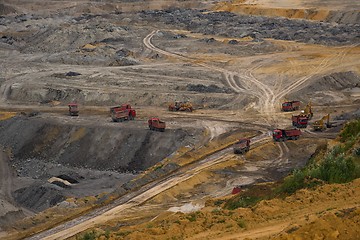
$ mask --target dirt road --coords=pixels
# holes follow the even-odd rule
[[[227,161],[232,154],[232,148],[230,147],[222,150],[196,163],[181,169],[175,173],[163,180],[159,180],[154,182],[149,185],[144,187],[137,191],[124,196],[117,200],[112,206],[92,212],[90,215],[81,217],[73,220],[65,224],[36,235],[28,239],[30,240],[41,239],[51,240],[49,239],[61,239],[68,238],[95,226],[117,218],[122,217],[123,212],[128,209],[137,207],[143,204],[150,199],[163,192],[189,179],[208,168],[214,165]],[[266,133],[256,137],[251,142],[256,145],[258,143],[264,144],[264,140],[269,140],[269,135]],[[243,174],[245,177],[248,172],[252,178],[253,168],[246,166],[245,164]],[[256,164],[258,168],[265,168],[270,165],[264,162]],[[264,177],[261,173],[258,173],[252,181]],[[279,158],[280,162],[284,160],[284,155],[282,152]],[[263,174],[265,174],[267,170],[264,170]],[[228,194],[225,191],[224,194]]]
[[[186,181],[200,172],[209,167],[228,160],[228,155],[232,150],[228,148],[221,151],[207,158],[196,164],[190,169],[182,170],[164,180],[161,181],[149,188],[147,187],[139,192],[134,197],[125,196],[126,201],[110,209],[102,210],[97,213],[92,213],[91,217],[85,217],[71,221],[71,222],[35,236],[29,239],[59,239],[69,237],[93,227],[98,224],[104,223],[113,219],[119,218],[124,210],[134,208],[144,203],[150,199],[182,182]],[[299,87],[307,81],[314,75],[328,71],[331,61],[336,57],[345,55],[345,52],[350,48],[346,48],[334,57],[326,58],[306,76],[297,79],[290,85],[282,81],[275,84],[276,88],[273,88],[265,84],[255,77],[252,71],[256,71],[259,67],[264,67],[263,63],[255,66],[249,70],[245,74],[241,74],[217,67],[202,63],[194,63],[202,67],[223,73],[228,84],[238,94],[246,92],[255,95],[259,100],[261,106],[259,110],[262,119],[266,122],[274,124],[275,118],[272,116],[280,99],[287,94]],[[278,143],[277,146],[279,150],[279,156],[271,161],[258,162],[255,164],[250,162],[246,163],[242,172],[243,175],[249,174],[253,177],[262,179],[269,169],[282,168],[290,168],[288,155],[289,149],[286,143]],[[159,53],[187,62],[193,62],[195,60],[182,55],[163,50],[155,46],[151,41],[152,38],[158,31],[153,31],[144,38],[143,43],[150,49]],[[243,84],[247,83],[248,89],[242,89],[234,79],[234,75],[243,80]],[[264,135],[253,142],[261,141],[265,138],[269,138],[268,133],[264,133]],[[212,134],[217,130],[214,128]],[[257,171],[254,176],[254,169]],[[211,135],[211,139],[215,137]]]
[[[259,181],[271,181],[304,164],[315,148],[316,138],[334,138],[335,132],[315,133],[307,129],[298,142],[272,143],[269,132],[273,127],[291,127],[291,114],[278,111],[281,102],[287,100],[313,101],[316,107],[315,118],[327,112],[339,115],[356,108],[357,88],[360,50],[355,25],[332,24],[312,21],[296,21],[285,19],[238,15],[227,12],[205,11],[190,7],[206,4],[182,1],[183,9],[168,8],[167,3],[178,7],[179,1],[161,1],[122,3],[114,3],[107,1],[29,1],[25,4],[20,1],[5,0],[0,9],[11,13],[0,18],[0,63],[4,70],[0,74],[0,103],[6,111],[24,112],[15,120],[4,123],[2,139],[18,156],[16,168],[36,180],[42,172],[46,182],[49,174],[56,176],[63,170],[49,172],[58,165],[72,164],[85,168],[83,174],[93,176],[82,181],[99,181],[96,193],[109,190],[107,179],[120,178],[120,173],[104,178],[111,173],[87,174],[101,167],[118,171],[143,171],[157,163],[180,147],[191,149],[196,145],[200,148],[217,141],[219,137],[228,136],[233,130],[262,132],[252,140],[252,150],[245,156],[234,156],[229,148],[222,150],[163,179],[159,179],[130,194],[124,196],[109,206],[33,237],[32,239],[57,239],[70,236],[110,220],[125,216],[129,210],[141,212],[140,205],[151,209],[151,200],[160,202],[163,196],[189,202],[200,197],[221,197],[229,193],[234,186],[250,184]],[[138,109],[139,120],[116,125],[108,120],[108,106],[129,102]],[[12,208],[13,175],[3,153],[0,157],[1,198]],[[152,116],[165,118],[169,130],[162,135],[147,131],[146,118]],[[191,100],[196,108],[193,113],[167,112],[167,104],[175,100]],[[27,144],[21,147],[9,128],[33,131]],[[70,119],[64,112],[69,101],[77,101],[81,107],[81,116]],[[253,6],[272,4],[278,8],[291,6],[288,1],[238,1]],[[206,185],[202,179],[216,179],[215,175],[224,182],[215,183],[205,191],[196,187]],[[90,195],[96,191],[89,186],[86,191],[78,184],[78,190]],[[180,193],[193,194],[189,189],[195,189],[194,197],[182,197]],[[38,126],[37,130],[23,127],[31,122]],[[296,7],[311,4],[306,0],[295,3]],[[132,157],[129,165],[121,155]],[[169,205],[178,206],[174,199]],[[347,106],[340,109],[332,105]],[[40,113],[32,119],[28,116]]]

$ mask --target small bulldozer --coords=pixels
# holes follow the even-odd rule
[[[330,114],[328,114],[326,115],[319,120],[315,121],[312,126],[313,126],[314,131],[322,131],[326,130],[326,129],[331,127],[330,118]]]
[[[174,102],[169,104],[169,108],[168,106],[169,111],[185,111],[192,112],[193,110],[193,108],[192,103],[187,101],[188,102],[182,102],[176,101]]]

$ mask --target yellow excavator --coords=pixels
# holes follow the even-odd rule
[[[319,120],[315,121],[312,126],[313,126],[314,131],[322,131],[326,129],[326,128],[330,128],[331,127],[330,120],[330,114],[328,114],[326,115]]]
[[[306,116],[308,119],[309,120],[313,117],[312,106],[311,107],[311,102],[309,102],[304,109],[301,114],[302,115]]]
[[[193,108],[192,103],[187,101],[183,102],[176,101],[174,102],[169,104],[169,111],[185,111],[192,112],[193,110]]]

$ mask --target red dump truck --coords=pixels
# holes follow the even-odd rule
[[[135,109],[132,109],[130,104],[123,104],[123,105],[110,108],[110,113],[111,117],[114,122],[121,122],[127,120],[134,120],[136,116],[136,112]]]
[[[69,115],[72,116],[78,116],[79,114],[78,105],[75,103],[70,103],[68,104],[69,110]]]
[[[299,109],[300,107],[300,101],[290,101],[282,103],[282,111],[294,111]]]
[[[241,138],[243,139],[238,139],[240,140],[236,142],[233,146],[233,150],[235,154],[241,153],[242,154],[249,151],[250,147],[250,139],[246,138]]]
[[[299,129],[293,128],[295,129],[287,129],[289,130],[281,129],[274,129],[273,132],[273,137],[274,141],[284,141],[292,139],[293,140],[297,140],[301,134],[301,132]]]
[[[166,125],[164,121],[162,121],[158,118],[150,118],[148,121],[148,125],[150,129],[151,130],[155,131],[159,131],[164,132],[165,130]]]
[[[292,124],[294,127],[301,128],[306,128],[308,124],[308,120],[309,120],[307,115],[301,114],[300,115],[292,116]]]

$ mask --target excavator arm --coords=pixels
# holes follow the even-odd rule
[[[311,103],[310,101],[306,106],[304,110],[303,110],[305,115],[307,116],[309,120],[312,118],[313,115]]]
[[[313,127],[315,131],[318,130],[322,131],[326,129],[326,128],[330,128],[331,127],[330,120],[330,114],[326,114],[328,115],[323,116],[321,119],[314,122]]]

